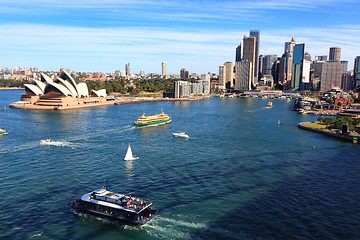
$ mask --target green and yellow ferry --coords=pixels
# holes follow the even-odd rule
[[[5,130],[0,128],[0,135],[4,135],[9,133]]]
[[[160,114],[148,116],[145,116],[145,112],[136,122],[135,120],[134,124],[137,127],[155,125],[170,123],[171,122],[171,118],[166,114],[164,114],[163,112]]]

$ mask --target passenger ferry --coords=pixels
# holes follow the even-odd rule
[[[0,128],[0,135],[4,135],[9,133],[5,130]]]
[[[139,226],[145,224],[157,215],[158,211],[150,207],[152,203],[142,199],[129,195],[129,196],[122,194],[114,193],[107,190],[105,186],[103,188],[96,190],[86,194],[80,198],[72,202],[72,208],[76,211],[73,213],[81,212],[116,221],[128,224]]]
[[[171,118],[166,114],[164,114],[163,112],[160,114],[148,116],[145,116],[145,112],[136,122],[135,120],[134,124],[137,127],[153,125],[169,123],[171,122]]]

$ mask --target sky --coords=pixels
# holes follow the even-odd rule
[[[218,73],[219,66],[228,61],[234,62],[236,49],[244,35],[248,36],[251,29],[260,30],[260,54],[282,56],[284,49],[284,43],[294,37],[297,43],[305,43],[306,50],[311,54],[312,60],[319,55],[329,55],[329,47],[342,47],[342,60],[349,60],[349,69],[353,69],[354,57],[360,55],[360,0],[222,0],[181,0],[75,0],[71,1],[57,0],[0,0],[0,68],[19,66],[37,67],[41,70],[58,71],[61,67],[82,72],[102,72],[109,73],[119,70],[124,71],[126,62],[131,64],[131,73],[138,73],[143,70],[147,73],[161,73],[161,61],[167,61],[167,74],[179,74],[180,68],[186,68],[191,73]]]

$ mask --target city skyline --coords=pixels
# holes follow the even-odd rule
[[[338,1],[329,0],[313,2],[308,0],[279,2],[275,1],[225,1],[220,3],[213,1],[161,1],[117,1],[113,0],[101,1],[94,0],[69,3],[62,1],[38,0],[40,1],[2,1],[0,21],[2,44],[0,48],[2,55],[0,67],[26,66],[55,71],[63,67],[85,72],[113,72],[123,70],[126,63],[131,63],[131,72],[137,73],[143,70],[147,73],[152,72],[161,73],[161,62],[167,61],[167,74],[178,74],[181,68],[186,68],[192,73],[218,72],[219,65],[229,61],[234,63],[235,51],[243,36],[248,34],[250,29],[259,29],[261,37],[259,54],[281,56],[284,51],[284,43],[289,41],[294,36],[297,43],[304,43],[313,60],[316,56],[329,55],[329,47],[340,47],[342,59],[349,61],[349,69],[353,69],[354,60],[360,53],[360,25],[357,13],[360,7],[358,3],[350,0]]]

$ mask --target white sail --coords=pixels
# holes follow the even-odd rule
[[[134,160],[138,159],[138,157],[134,157],[132,153],[132,151],[130,145],[131,144],[129,144],[127,152],[125,157],[124,160]]]

